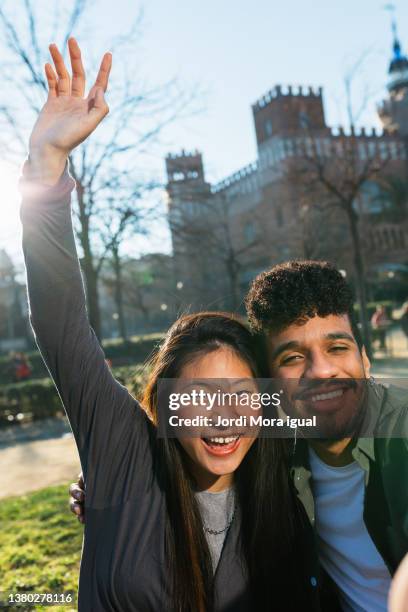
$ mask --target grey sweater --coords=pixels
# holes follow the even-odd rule
[[[152,612],[170,611],[165,555],[165,497],[153,469],[155,430],[138,403],[112,376],[97,339],[88,322],[83,285],[75,246],[70,209],[71,192],[75,183],[66,171],[56,186],[48,188],[22,180],[23,201],[21,211],[23,227],[23,247],[26,265],[30,315],[38,346],[63,402],[77,445],[86,484],[86,518],[79,584],[79,611]],[[216,611],[235,612],[251,610],[248,588],[248,581],[238,547],[239,521],[234,519],[228,531],[214,577]]]

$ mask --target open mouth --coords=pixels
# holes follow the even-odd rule
[[[205,437],[201,438],[203,443],[205,446],[207,451],[211,453],[211,454],[222,455],[228,454],[234,452],[238,446],[240,442],[241,434],[234,434],[236,435],[225,436],[221,436]]]
[[[337,390],[329,392],[317,394],[310,397],[311,402],[316,402],[338,398],[342,396],[346,390],[343,388]]]
[[[350,401],[354,401],[354,395],[350,396],[348,392],[354,391],[354,384],[343,384],[341,385],[328,385],[308,390],[298,394],[298,399],[308,405],[310,411],[318,413],[329,413],[341,409]]]
[[[318,402],[336,399],[342,397],[347,391],[356,387],[355,383],[352,382],[348,383],[343,382],[342,384],[326,385],[317,386],[313,389],[301,391],[294,395],[294,399],[302,401],[307,401]]]

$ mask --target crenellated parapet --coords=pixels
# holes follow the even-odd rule
[[[263,108],[268,105],[274,100],[278,98],[298,98],[298,97],[315,99],[322,98],[322,87],[315,88],[311,86],[306,86],[300,85],[296,86],[290,85],[285,86],[277,85],[262,96],[252,105],[252,109],[256,111]]]
[[[168,180],[169,184],[173,183],[197,181],[204,181],[204,169],[202,155],[198,150],[187,152],[183,149],[181,153],[173,154],[168,154],[165,161]]]
[[[316,132],[324,132],[327,128],[324,115],[323,98],[323,92],[322,87],[286,86],[277,85],[252,104],[252,108],[257,142],[259,147],[275,137],[285,136],[312,130]]]
[[[238,171],[227,177],[220,182],[214,185],[212,189],[212,193],[218,193],[246,179],[253,176],[257,174],[258,168],[258,163],[254,162],[242,168]]]

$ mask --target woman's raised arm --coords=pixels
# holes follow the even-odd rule
[[[90,501],[94,503],[92,480],[98,471],[99,492],[95,496],[97,500],[120,495],[115,483],[122,482],[115,470],[126,470],[126,454],[130,448],[137,452],[133,438],[138,419],[143,419],[141,410],[136,408],[134,399],[113,377],[105,361],[103,352],[87,318],[84,289],[75,245],[70,208],[71,191],[75,185],[67,170],[67,158],[72,149],[89,136],[108,112],[104,97],[111,65],[111,54],[104,55],[95,85],[91,89],[88,97],[84,99],[85,77],[78,45],[74,39],[70,39],[69,46],[73,74],[71,79],[56,46],[50,46],[56,73],[48,63],[46,69],[50,95],[34,127],[30,140],[30,157],[23,170],[21,219],[23,224],[23,247],[26,264],[30,317],[38,345],[63,402],[77,443]]]

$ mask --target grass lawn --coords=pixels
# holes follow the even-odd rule
[[[68,591],[76,592],[77,587],[83,528],[68,510],[68,485],[51,487],[23,496],[3,499],[0,504],[0,589],[3,597],[8,593],[25,591],[35,593],[60,593]],[[71,612],[77,609],[75,595],[75,604],[63,606],[50,606],[8,607],[7,610],[50,610]]]

